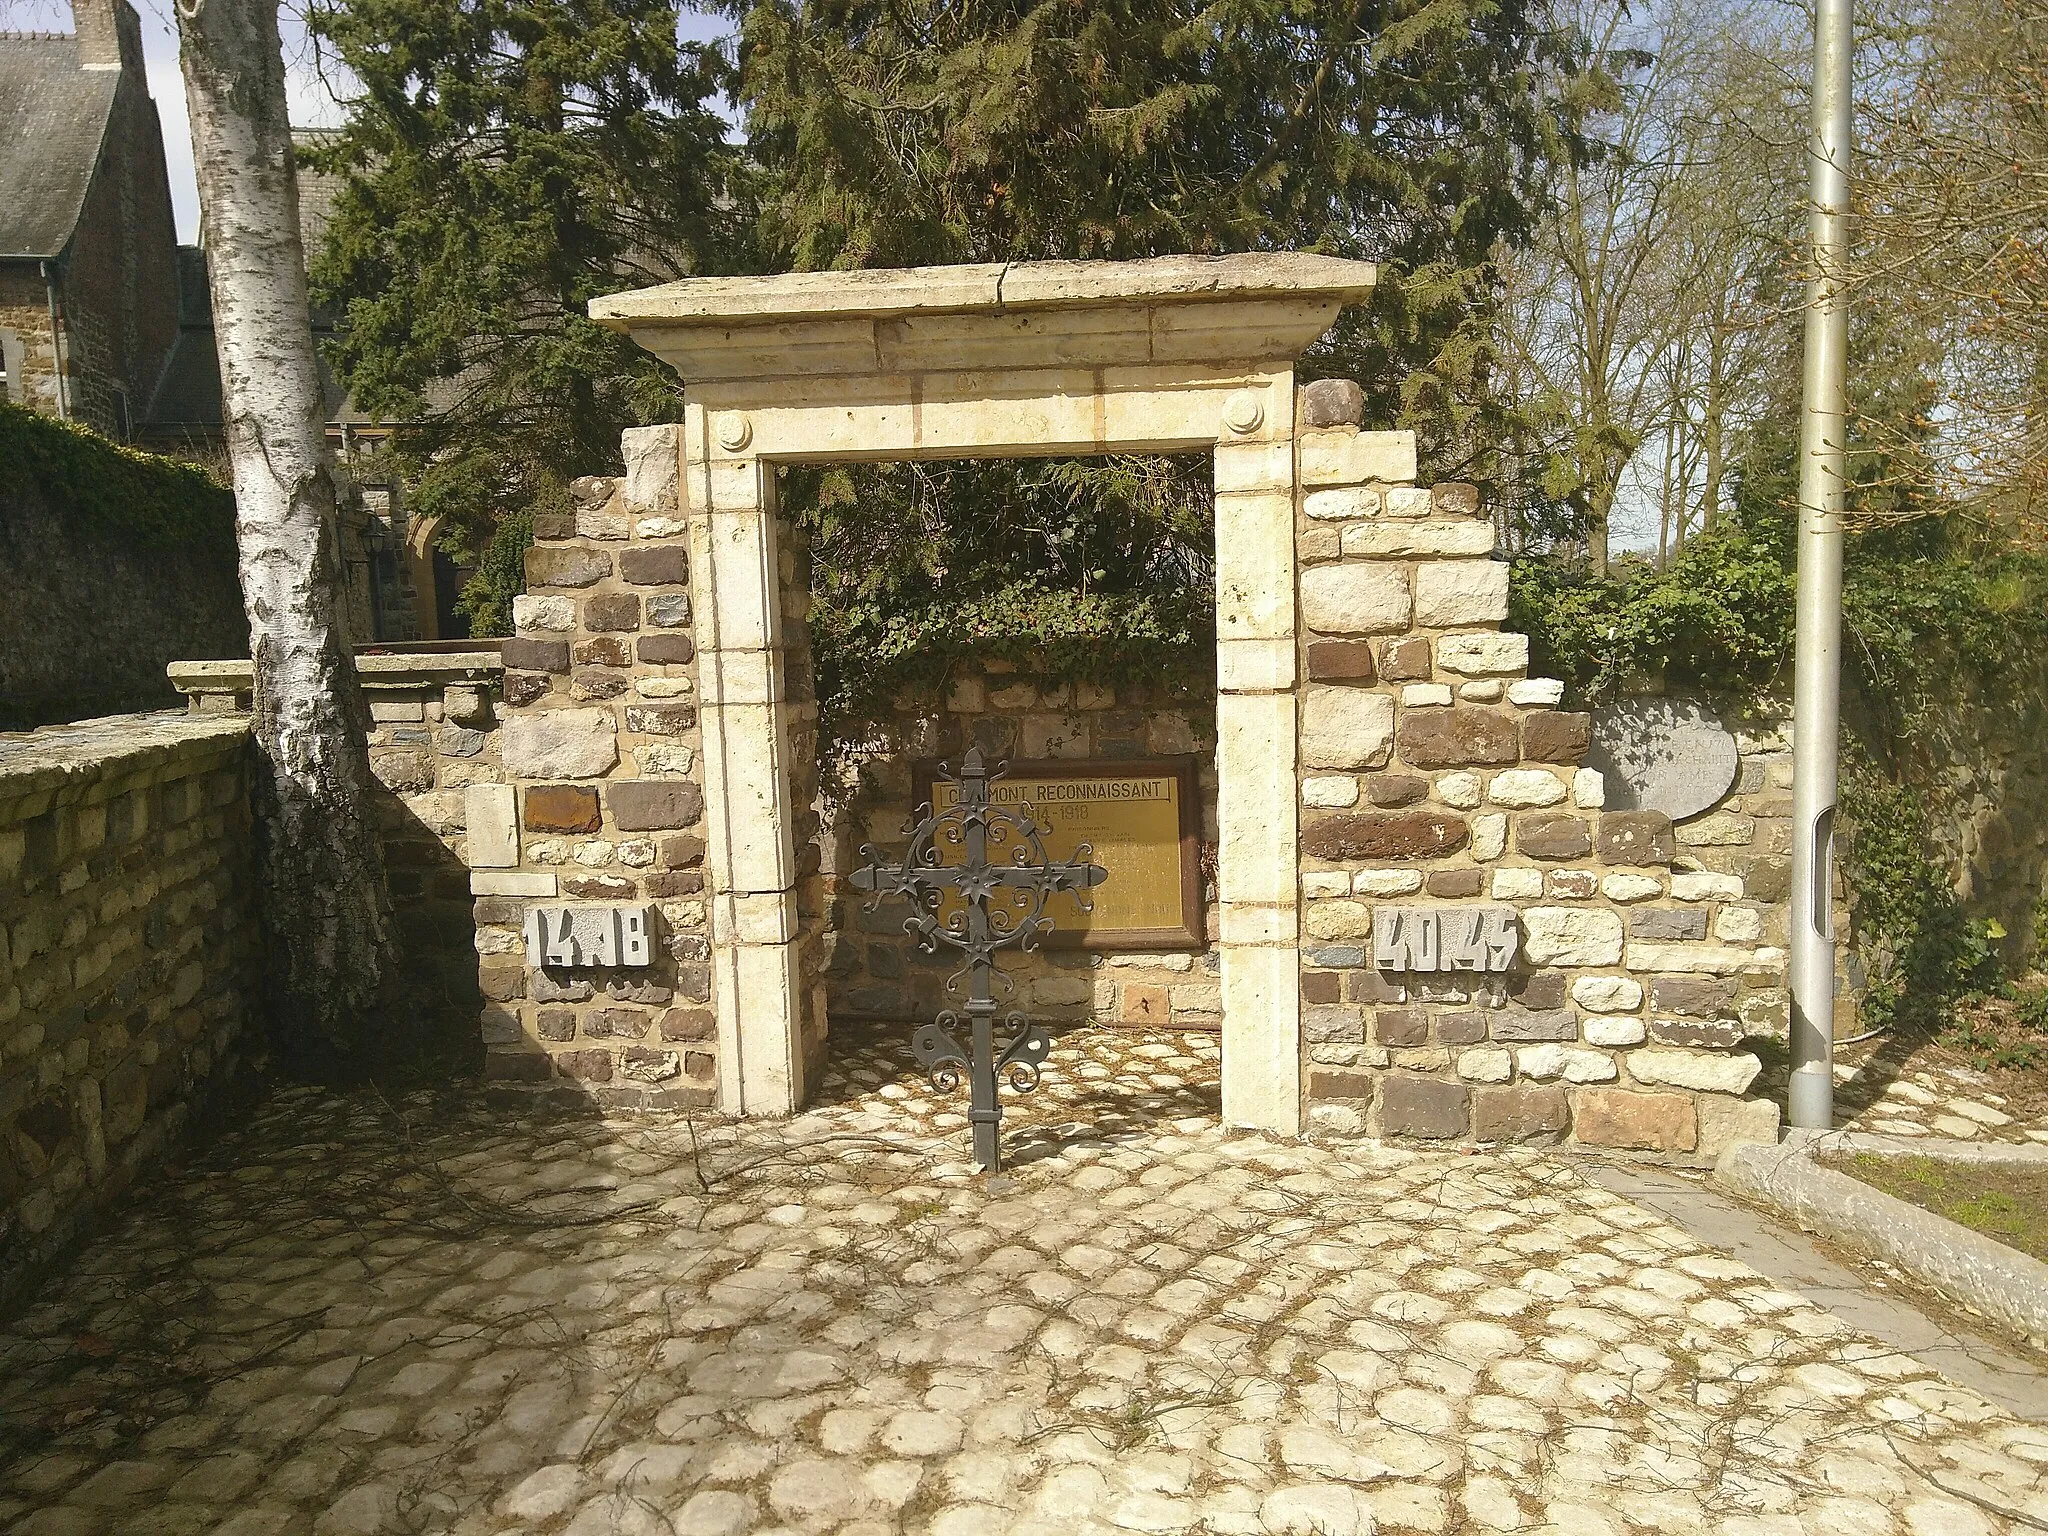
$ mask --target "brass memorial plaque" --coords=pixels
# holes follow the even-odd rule
[[[988,786],[992,802],[1007,805],[1028,801],[1051,860],[1072,860],[1083,842],[1091,846],[1090,859],[1108,871],[1108,880],[1090,893],[1092,911],[1083,911],[1075,894],[1053,896],[1044,910],[1055,926],[1042,942],[1049,946],[1112,950],[1205,949],[1200,862],[1200,806],[1194,757],[1125,760],[1043,760],[1014,762]],[[916,797],[941,812],[957,802],[957,784],[936,777],[934,763],[917,764]],[[942,922],[950,915],[950,904],[939,909]]]

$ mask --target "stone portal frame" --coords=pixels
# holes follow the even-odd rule
[[[591,313],[674,366],[687,383],[679,446],[696,610],[721,1107],[742,1114],[786,1115],[802,1103],[823,1044],[822,990],[807,973],[806,947],[821,916],[799,904],[813,750],[799,754],[813,709],[796,584],[802,568],[775,516],[776,464],[1204,450],[1214,455],[1217,533],[1219,898],[1225,1120],[1291,1135],[1301,1129],[1297,736],[1295,359],[1374,283],[1373,266],[1314,255],[1281,254],[1118,263],[1038,263],[685,281],[593,302]]]

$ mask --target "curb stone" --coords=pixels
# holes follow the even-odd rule
[[[2038,1347],[2048,1343],[2048,1265],[1951,1221],[1886,1194],[1814,1160],[1821,1152],[1893,1152],[1888,1138],[1794,1131],[1779,1146],[1739,1145],[1730,1148],[1716,1164],[1715,1179],[1738,1194],[1779,1211],[1805,1229],[1863,1249],[1946,1296],[2019,1333]],[[1900,1142],[1896,1150],[1921,1155],[1941,1155],[1916,1142]]]

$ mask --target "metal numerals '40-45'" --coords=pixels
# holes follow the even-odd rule
[[[1074,892],[1085,909],[1087,890],[1107,879],[1107,871],[1089,861],[1090,846],[1078,845],[1073,862],[1053,861],[1028,805],[998,806],[989,801],[989,776],[978,748],[968,749],[957,777],[958,800],[944,811],[926,813],[910,830],[909,849],[900,864],[884,864],[871,844],[861,850],[865,864],[851,875],[853,885],[874,894],[873,906],[886,894],[906,897],[914,910],[903,926],[931,953],[942,943],[961,951],[965,964],[948,979],[948,991],[956,995],[965,979],[968,997],[962,1010],[946,1010],[914,1032],[911,1046],[937,1087],[957,1089],[963,1068],[969,1075],[973,1162],[986,1172],[999,1168],[1001,1108],[997,1096],[999,1072],[1018,1093],[1034,1088],[1051,1039],[1021,1012],[1005,1015],[999,1038],[993,984],[1015,989],[994,964],[995,951],[1011,944],[1026,950],[1054,926],[1043,910],[1051,895]],[[962,901],[941,922],[940,907],[949,891]],[[965,1048],[956,1037],[964,1016],[969,1039]]]

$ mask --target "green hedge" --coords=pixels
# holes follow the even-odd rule
[[[56,514],[82,531],[90,531],[134,547],[157,548],[214,545],[233,551],[235,498],[196,465],[120,446],[86,429],[0,401],[0,489],[35,487]]]

